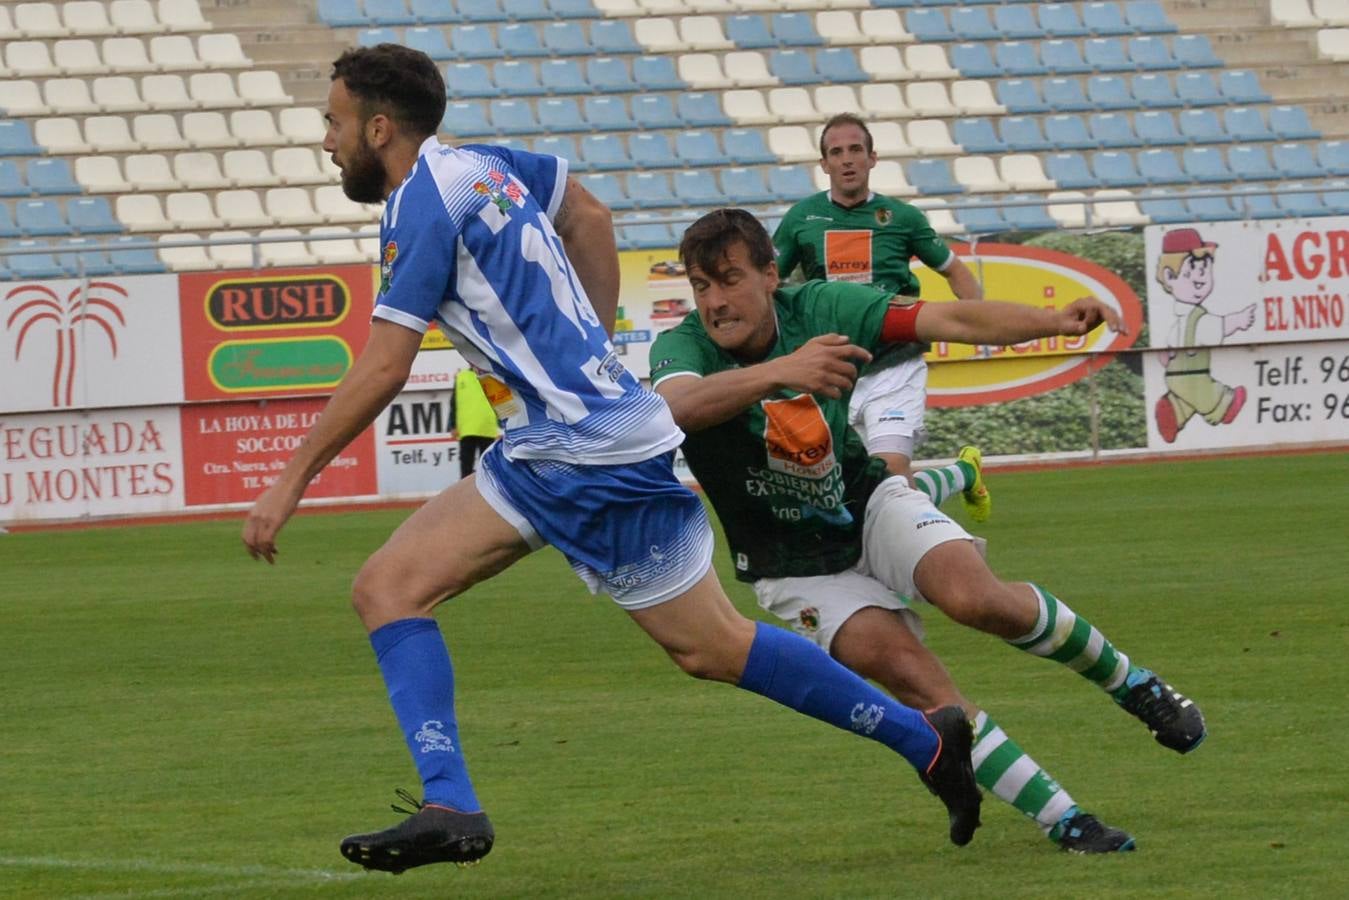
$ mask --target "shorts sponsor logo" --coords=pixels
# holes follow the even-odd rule
[[[823,478],[834,468],[835,460],[830,429],[817,402],[811,395],[804,394],[787,400],[767,400],[760,402],[765,415],[765,439],[768,466],[770,470],[813,479]]]
[[[927,513],[916,525],[916,530],[935,524],[951,524],[951,520],[947,517],[938,513]]]
[[[871,283],[873,266],[872,255],[872,232],[868,230],[830,230],[824,234],[824,250],[827,280]]]
[[[878,422],[882,423],[903,422],[907,421],[907,417],[903,409],[886,409],[879,418]]]
[[[853,708],[850,716],[851,726],[853,730],[861,734],[872,735],[883,719],[885,712],[883,708],[874,704],[857,703]]]
[[[414,735],[414,740],[419,744],[421,753],[442,752],[456,752],[453,742],[442,730],[445,726],[441,720],[426,720]]]

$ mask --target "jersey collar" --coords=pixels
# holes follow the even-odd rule
[[[839,208],[848,211],[860,208],[871,202],[876,196],[875,191],[869,191],[866,199],[860,203],[850,206],[846,206],[835,199],[832,193],[832,188],[826,192],[830,203]]]

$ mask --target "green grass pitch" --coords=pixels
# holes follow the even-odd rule
[[[555,551],[546,550],[440,609],[455,660],[462,734],[471,770],[499,834],[495,851],[476,869],[434,866],[397,876],[359,872],[336,853],[341,835],[394,823],[393,788],[418,786],[365,638],[346,600],[352,575],[407,511],[301,515],[286,528],[275,568],[247,559],[236,520],[0,535],[0,896],[29,897],[1308,897],[1349,896],[1349,783],[1340,767],[1349,730],[1344,673],[1349,647],[1349,453],[1121,465],[991,474],[996,512],[986,527],[992,566],[1005,577],[1036,579],[1088,617],[1124,650],[1201,703],[1211,734],[1189,758],[1170,753],[1082,678],[928,614],[929,639],[967,694],[980,703],[1089,809],[1136,834],[1138,853],[1087,859],[1057,853],[1031,824],[990,796],[976,841],[961,850],[946,843],[944,812],[894,754],[737,690],[687,679],[606,599],[588,596]],[[735,603],[758,616],[748,590],[732,585]]]

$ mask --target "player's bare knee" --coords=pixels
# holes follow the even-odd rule
[[[697,647],[677,650],[667,650],[671,658],[686,674],[699,679],[733,683],[738,681],[743,668],[743,659],[738,663],[719,647]]]

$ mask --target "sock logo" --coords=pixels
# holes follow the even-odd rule
[[[852,729],[861,734],[872,735],[883,719],[885,712],[883,708],[874,704],[859,703],[852,708],[850,719]]]
[[[449,752],[456,752],[452,739],[441,730],[444,726],[440,720],[426,720],[414,735],[414,739],[421,747],[421,753],[428,753],[440,751]]]

